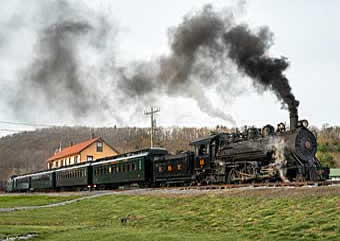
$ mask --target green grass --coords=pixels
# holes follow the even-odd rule
[[[10,208],[14,207],[33,206],[37,206],[50,204],[57,203],[64,201],[72,200],[73,199],[81,197],[79,196],[74,195],[70,196],[59,196],[37,195],[33,195],[35,196],[29,195],[1,195],[0,198],[0,208]]]
[[[253,197],[229,197],[215,196],[185,197],[161,197],[112,195],[82,201],[66,206],[8,213],[0,213],[0,238],[21,234],[38,233],[36,240],[132,240],[186,240],[307,240],[340,240],[340,197],[338,196],[284,198],[280,197],[269,198]],[[131,219],[126,225],[121,225],[120,218],[130,215]]]

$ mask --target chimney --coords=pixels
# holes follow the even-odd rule
[[[298,122],[298,116],[297,112],[290,112],[290,130],[294,131],[295,130],[296,130]]]
[[[73,145],[73,141],[71,141],[70,144],[71,148]]]

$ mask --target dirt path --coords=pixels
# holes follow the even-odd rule
[[[260,187],[252,188],[252,187],[221,190],[198,190],[194,189],[188,190],[184,190],[180,188],[160,189],[138,189],[130,190],[85,192],[81,193],[82,197],[75,199],[47,205],[23,207],[5,208],[0,208],[0,213],[5,212],[10,212],[22,210],[31,210],[36,209],[62,206],[89,199],[109,195],[141,195],[165,197],[180,196],[189,196],[187,197],[195,196],[214,195],[226,197],[246,197],[269,198],[303,198],[329,196],[340,197],[340,185],[332,185],[334,186],[310,187],[278,187],[280,188],[272,187]],[[61,196],[64,194],[58,193],[50,193],[49,195],[57,195]],[[22,194],[25,195],[47,195],[46,194]],[[79,193],[67,193],[64,195],[74,195]]]
[[[61,202],[57,203],[44,205],[38,206],[17,207],[9,208],[0,208],[0,213],[3,212],[10,212],[24,210],[30,210],[44,208],[55,207],[67,205],[84,200],[109,195],[111,195],[115,193],[110,191],[108,192],[103,192],[86,195],[86,196],[71,200]]]

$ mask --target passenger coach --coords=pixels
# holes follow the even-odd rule
[[[7,191],[35,191],[58,190],[74,190],[99,189],[116,188],[120,186],[135,184],[142,187],[147,186],[151,186],[153,182],[153,163],[155,158],[169,154],[164,148],[150,148],[134,152],[132,152],[106,158],[102,158],[92,162],[81,163],[70,166],[47,170],[35,173],[27,174],[20,176],[13,176],[9,181],[7,187]]]
[[[114,188],[118,186],[132,184],[136,184],[142,187],[146,186],[150,186],[153,182],[153,162],[155,158],[169,154],[166,150],[162,148],[152,148],[150,149],[146,149],[139,151],[125,154],[112,158],[108,158],[102,159],[92,163],[92,167],[93,185],[99,188],[107,187]]]

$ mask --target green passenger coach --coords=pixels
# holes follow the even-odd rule
[[[123,155],[116,157],[110,158],[105,160],[101,160],[92,164],[92,169],[93,183],[97,188],[109,186],[113,188],[118,186],[132,184],[136,184],[141,187],[146,186],[150,186],[152,182],[152,170],[154,157],[161,155],[167,154],[167,150],[160,148],[155,148],[151,149],[147,149],[143,150],[133,153],[129,153],[129,155]]]

